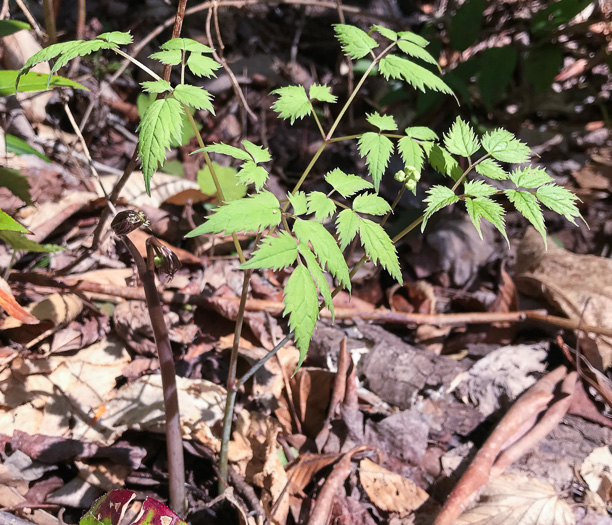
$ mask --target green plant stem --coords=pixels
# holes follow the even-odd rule
[[[180,416],[174,359],[161,303],[155,283],[154,264],[154,254],[151,246],[147,244],[147,261],[146,264],[133,242],[126,236],[121,236],[123,241],[128,249],[137,267],[143,286],[159,359],[162,383],[166,424],[166,439],[168,464],[170,504],[174,511],[181,516],[185,514],[186,509],[185,484],[185,475],[183,447],[180,425]]]
[[[144,64],[118,48],[113,48],[114,52],[123,57],[144,71],[157,80],[162,80],[162,78]]]
[[[305,179],[310,172],[328,144],[327,140],[325,140],[318,149],[313,156],[310,162],[307,166],[302,175],[296,184],[291,193],[294,196],[303,183]],[[283,213],[288,208],[290,203],[288,201],[283,208]]]
[[[312,113],[313,117],[320,132],[323,139],[323,140],[327,139],[321,123],[318,117],[314,108],[313,106]]]

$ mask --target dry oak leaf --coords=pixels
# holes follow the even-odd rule
[[[397,513],[402,518],[420,507],[429,497],[426,491],[415,484],[409,479],[388,470],[365,458],[360,463],[359,477],[362,485],[372,503],[381,510]]]
[[[38,324],[39,320],[17,303],[7,282],[2,278],[0,278],[0,306],[10,315],[21,323],[26,324]],[[2,329],[6,329],[6,327],[3,323]]]
[[[31,314],[38,321],[51,321],[55,327],[64,323],[68,323],[76,319],[83,309],[83,302],[77,295],[68,293],[54,293],[43,299],[28,306],[25,310]],[[25,323],[16,316],[11,318],[7,318],[2,328],[5,329],[16,328]]]
[[[485,488],[476,504],[457,519],[456,525],[489,525],[494,524],[515,525],[575,525],[575,518],[569,505],[558,498],[553,486],[533,478],[517,475],[503,475],[490,482]]]

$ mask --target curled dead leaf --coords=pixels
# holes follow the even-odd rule
[[[51,321],[55,326],[72,321],[83,311],[83,302],[79,297],[73,294],[61,293],[55,293],[42,300],[30,305],[25,309],[38,321]],[[3,325],[3,329],[17,328],[25,322],[14,316],[7,319]]]
[[[38,324],[39,320],[17,303],[7,282],[2,278],[0,278],[0,306],[11,316],[21,324]],[[7,329],[6,322],[3,325],[3,329]]]

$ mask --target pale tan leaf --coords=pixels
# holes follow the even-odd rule
[[[608,446],[602,446],[594,449],[584,461],[580,469],[580,474],[591,491],[598,494],[601,499],[607,504],[612,503],[612,449]]]
[[[31,314],[39,321],[51,321],[55,326],[72,321],[82,312],[83,308],[82,300],[77,295],[66,293],[55,293],[40,301],[28,306],[26,310]],[[3,326],[4,329],[16,328],[20,326],[24,323],[15,317],[7,318]]]
[[[427,493],[410,480],[398,474],[392,472],[380,466],[366,458],[361,461],[359,474],[361,483],[369,498],[379,509],[396,513],[404,517],[421,506],[429,497]]]
[[[504,475],[494,480],[487,485],[475,506],[462,514],[456,522],[457,525],[491,525],[495,524],[512,525],[575,525],[575,518],[569,505],[558,498],[554,488],[549,484],[536,479],[517,475]]]

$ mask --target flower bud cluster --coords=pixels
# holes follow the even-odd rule
[[[416,190],[417,182],[420,180],[421,176],[420,172],[413,166],[405,166],[404,169],[397,172],[394,177],[397,181],[405,184],[406,188],[416,195]]]

